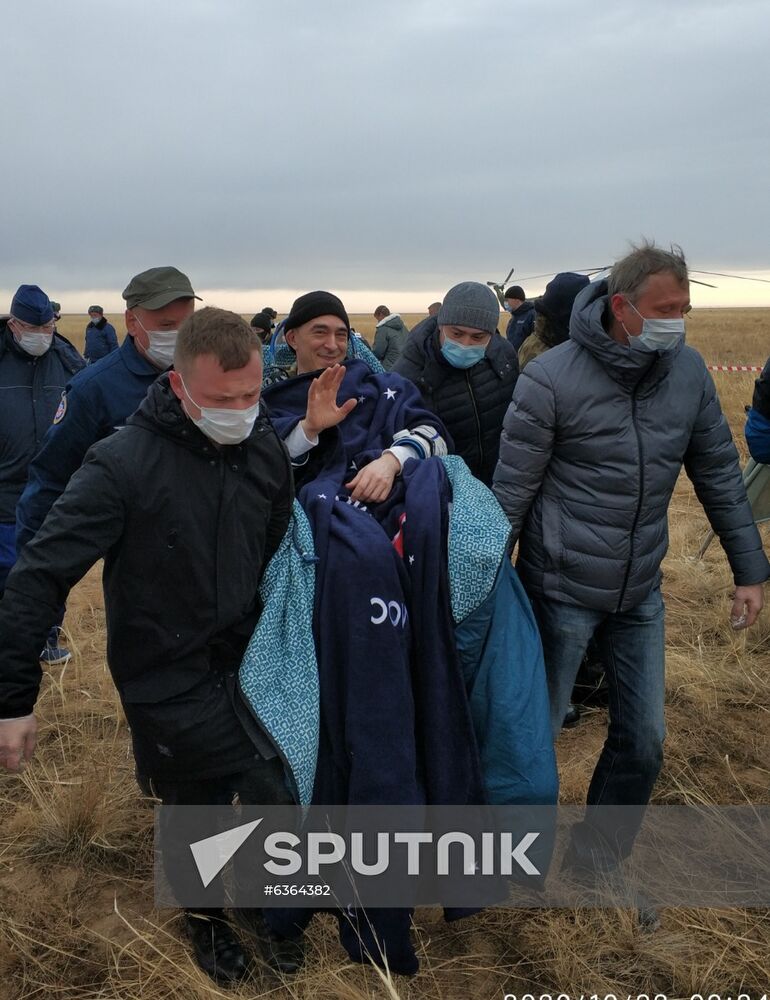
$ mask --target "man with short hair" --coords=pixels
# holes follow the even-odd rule
[[[8,574],[16,559],[16,506],[27,480],[29,464],[39,447],[59,403],[60,396],[67,381],[84,367],[83,359],[72,345],[55,331],[55,312],[49,298],[37,285],[21,285],[15,294],[11,306],[11,315],[0,320],[0,596]],[[58,628],[53,628],[40,657],[50,664],[65,662],[71,656],[66,647],[59,645]]]
[[[402,351],[408,337],[409,331],[398,313],[391,313],[387,306],[381,305],[375,309],[373,316],[377,322],[372,350],[386,371],[392,370]]]
[[[511,316],[506,329],[505,336],[513,345],[517,352],[524,341],[532,332],[535,321],[534,302],[527,300],[524,291],[521,286],[515,285],[510,287],[504,292],[503,307]]]
[[[431,317],[437,316],[442,304],[439,300],[430,304],[428,308],[428,316]]]
[[[661,767],[664,732],[664,620],[660,565],[668,547],[667,512],[680,471],[683,465],[727,554],[736,585],[730,618],[734,629],[752,626],[763,604],[763,584],[770,570],[747,500],[736,451],[711,378],[700,355],[685,343],[684,315],[690,310],[688,270],[681,249],[665,251],[647,242],[616,263],[608,279],[592,283],[577,296],[572,312],[569,340],[529,362],[519,378],[504,424],[494,490],[520,543],[517,567],[535,608],[544,647],[554,738],[558,735],[581,660],[594,633],[606,664],[610,698],[608,735],[587,792],[590,805],[646,805]],[[571,855],[578,865],[591,866],[597,852],[610,867],[630,852],[643,810],[636,810],[600,833],[590,820],[572,830]]]
[[[18,544],[20,548],[31,539],[93,444],[122,427],[144,398],[150,386],[172,364],[177,331],[182,321],[192,314],[196,297],[188,277],[175,267],[155,267],[136,275],[122,293],[126,303],[125,320],[128,334],[120,348],[92,364],[76,378],[67,384],[53,420],[29,469],[29,479],[17,506]]]
[[[89,364],[99,360],[119,348],[115,328],[105,318],[103,308],[96,304],[88,307],[89,322],[85,331],[85,341],[84,356]]]
[[[261,611],[258,586],[263,569],[277,548],[289,522],[293,495],[289,457],[260,408],[262,372],[261,347],[257,334],[236,314],[209,307],[181,322],[176,347],[176,369],[158,378],[122,431],[94,445],[33,540],[23,550],[0,603],[0,764],[15,772],[34,752],[36,724],[33,712],[42,676],[34,655],[56,609],[96,560],[103,558],[108,663],[129,723],[137,768],[165,804],[229,804],[235,796],[251,804],[292,802],[282,765],[269,734],[256,724],[237,688],[236,673]],[[237,981],[246,971],[245,954],[218,910],[187,915],[187,927],[200,965],[219,982]],[[131,322],[152,331],[178,320],[179,307],[163,316],[166,307],[151,295],[148,308],[135,310]]]

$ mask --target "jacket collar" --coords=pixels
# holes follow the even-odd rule
[[[390,313],[376,324],[376,328],[379,328],[381,326],[387,325],[393,320],[400,320],[400,314],[396,313]]]

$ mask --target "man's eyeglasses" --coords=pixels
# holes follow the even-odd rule
[[[35,326],[22,321],[15,317],[11,317],[17,329],[20,333],[39,333],[52,334],[55,329],[55,321],[53,320],[39,326]]]

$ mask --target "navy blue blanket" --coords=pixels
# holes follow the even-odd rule
[[[387,501],[368,507],[351,503],[345,483],[392,444],[395,432],[427,424],[446,434],[439,420],[424,408],[415,386],[394,374],[373,374],[362,362],[350,361],[338,397],[340,403],[354,396],[359,404],[338,427],[325,432],[299,473],[297,496],[312,526],[317,560],[314,625],[320,684],[320,737],[313,802],[317,804],[462,804],[483,802],[483,783],[463,675],[455,645],[447,566],[448,507],[452,494],[443,464],[438,458],[407,462]],[[365,949],[377,960],[379,950],[385,951],[391,970],[406,973],[416,971],[417,961],[409,939],[409,910],[369,910],[358,928],[352,914],[339,914],[341,939],[351,956],[360,960]],[[304,415],[312,374],[274,384],[262,394],[278,434],[285,438]],[[270,910],[266,915],[278,933],[293,935],[310,919],[310,911]]]
[[[350,503],[345,484],[368,462],[379,457],[399,430],[426,424],[445,432],[437,418],[424,408],[415,386],[395,374],[374,374],[361,361],[348,362],[338,401],[355,397],[359,404],[338,427],[324,433],[319,455],[312,455],[296,495],[311,522],[317,559],[314,626],[320,681],[321,732],[313,802],[320,804],[463,803],[482,801],[483,793],[476,743],[453,633],[447,567],[448,504],[452,495],[441,460],[408,461],[388,500],[368,507]],[[285,438],[304,415],[312,374],[281,382],[265,390],[263,397],[279,435]]]

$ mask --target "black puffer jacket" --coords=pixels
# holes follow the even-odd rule
[[[683,343],[668,351],[644,352],[616,342],[605,330],[608,305],[606,280],[589,285],[576,299],[570,325],[570,339],[529,362],[523,371],[505,420],[494,490],[520,542],[518,568],[529,593],[606,612],[626,611],[644,600],[660,578],[660,565],[668,546],[667,508],[683,465],[729,560],[737,586],[764,582],[770,569],[746,496],[738,456],[712,380],[699,353]]]
[[[144,773],[159,777],[193,773],[198,777],[235,770],[254,749],[241,740],[215,671],[236,667],[261,612],[257,587],[265,563],[278,546],[288,524],[292,500],[291,470],[288,455],[265,416],[259,419],[244,444],[216,448],[184,414],[164,375],[150,387],[147,397],[122,430],[95,444],[10,574],[0,606],[0,718],[20,717],[32,711],[41,677],[38,655],[46,632],[69,591],[98,559],[103,557],[108,663],[131,726],[137,762]]]
[[[414,328],[393,370],[415,383],[421,392],[426,405],[442,419],[454,443],[453,451],[464,459],[473,474],[487,485],[491,484],[497,460],[503,419],[511,399],[519,370],[515,348],[497,333],[493,335],[484,358],[470,369],[461,370],[453,367],[441,354],[437,319],[430,316]]]

